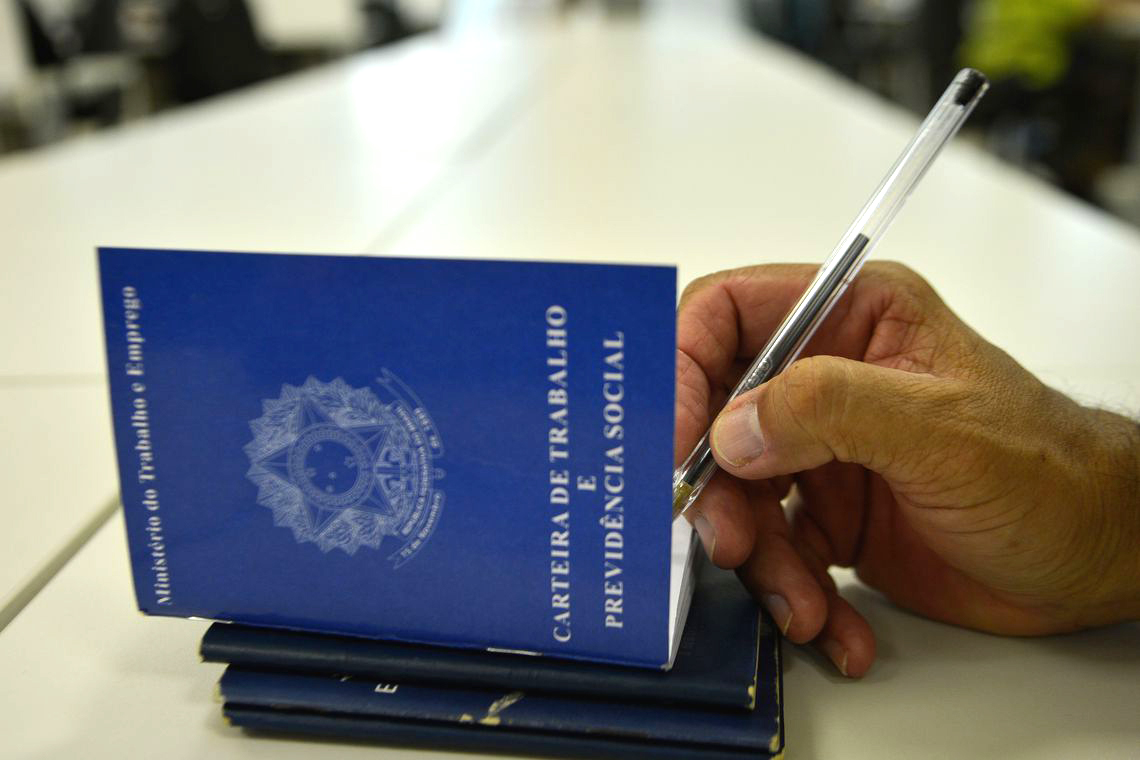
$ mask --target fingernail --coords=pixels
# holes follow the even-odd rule
[[[786,599],[780,595],[773,593],[764,595],[763,599],[764,603],[769,612],[780,627],[782,635],[786,635],[793,617],[793,613]]]
[[[718,417],[712,429],[711,444],[716,454],[736,466],[741,466],[758,457],[763,451],[764,446],[755,404],[745,404],[723,414]]]
[[[846,677],[848,675],[847,671],[848,653],[846,649],[837,641],[833,639],[827,639],[820,646],[833,662],[842,675]]]
[[[712,559],[714,555],[716,544],[716,534],[715,529],[710,521],[702,514],[698,514],[694,520],[693,525],[697,532],[708,557]]]

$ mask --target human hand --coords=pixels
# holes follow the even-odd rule
[[[733,568],[794,643],[814,642],[845,676],[862,676],[874,660],[875,642],[868,622],[838,594],[827,570],[832,565],[854,568],[859,578],[898,604],[934,619],[999,634],[1046,634],[1140,617],[1140,426],[1124,417],[1081,406],[1045,385],[959,320],[920,277],[899,264],[873,262],[856,279],[798,360],[779,376],[734,400],[716,419],[710,440],[720,471],[687,513],[716,565]],[[688,455],[743,372],[815,274],[815,266],[773,265],[725,272],[700,279],[686,289],[679,306],[675,454],[677,464]],[[791,493],[788,514],[780,504]]]

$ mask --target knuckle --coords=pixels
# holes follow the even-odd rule
[[[800,427],[817,434],[835,429],[844,412],[850,378],[843,362],[833,357],[815,356],[799,360],[793,363],[784,374],[784,381],[781,385],[783,406],[789,417]]]
[[[677,350],[676,390],[676,407],[678,419],[685,418],[697,425],[708,425],[708,404],[710,393],[708,380],[696,361],[683,351]]]
[[[692,281],[686,286],[682,292],[679,303],[679,309],[683,309],[685,305],[691,301],[695,296],[728,277],[734,270],[726,270],[702,276]]]
[[[878,260],[869,263],[868,266],[873,266],[875,270],[893,279],[922,279],[910,266],[895,260]]]
[[[925,278],[905,264],[895,261],[876,262],[876,273],[880,275],[893,293],[910,301],[922,304],[941,302],[935,291]]]
[[[683,289],[679,302],[679,311],[685,308],[694,299],[713,288],[728,284],[739,284],[757,276],[760,272],[769,272],[780,267],[780,265],[760,265],[722,270],[701,276],[693,280]]]

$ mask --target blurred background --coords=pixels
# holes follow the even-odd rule
[[[688,12],[718,16],[750,33],[773,38],[916,113],[925,112],[961,65],[985,70],[995,85],[970,123],[972,138],[1000,157],[1135,224],[1140,224],[1140,0],[691,0]],[[420,34],[440,34],[510,16],[548,16],[553,22],[587,8],[621,18],[621,23],[640,23],[661,1],[491,0],[0,0],[0,158],[148,116]]]

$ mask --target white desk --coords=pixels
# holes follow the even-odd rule
[[[179,197],[196,205],[209,185],[195,179],[191,160],[155,173],[129,197],[167,223],[140,224],[124,243],[347,249],[372,234],[372,249],[401,254],[679,261],[683,281],[715,269],[769,260],[820,260],[912,130],[913,120],[778,49],[709,30],[663,25],[636,32],[578,27],[543,50],[543,66],[530,69],[525,45],[513,61],[540,97],[489,125],[456,166],[395,221],[359,218],[383,188],[350,172],[317,174],[315,191],[282,192],[285,215],[238,191],[189,222],[150,197],[166,170],[192,183]],[[991,637],[920,620],[895,609],[839,572],[840,583],[878,631],[881,657],[861,682],[842,682],[811,653],[788,646],[785,685],[789,757],[1135,757],[1140,743],[1140,627],[1135,625],[1032,641]],[[967,320],[1032,367],[1072,389],[1107,401],[1134,398],[1140,378],[1134,338],[1140,326],[1140,236],[959,144],[948,151],[877,254],[904,260],[928,276]],[[121,524],[108,524],[0,636],[0,670],[5,680],[0,729],[14,756],[165,757],[362,756],[373,748],[246,738],[222,725],[209,695],[219,669],[196,664],[194,652],[203,623],[141,618],[133,610]],[[93,329],[66,314],[47,334],[80,352],[71,359],[51,349],[5,357],[5,362],[85,373],[99,362]],[[350,91],[343,82],[333,90],[293,91],[291,112],[301,119],[321,104],[350,119]],[[295,221],[293,214],[345,203],[341,226]],[[65,294],[94,315],[94,295],[75,278]],[[249,190],[274,190],[235,167],[225,176]],[[230,123],[227,111],[247,107],[237,98],[198,118]],[[376,150],[365,142],[330,153],[349,166],[356,151]],[[296,185],[296,165],[262,170]],[[185,133],[183,145],[193,145],[193,128],[169,124],[155,128]],[[174,161],[145,135],[151,161]],[[25,285],[49,291],[30,263]],[[444,70],[447,52],[415,64]],[[48,253],[49,261],[77,262],[82,253]],[[1,319],[27,313],[0,300]],[[300,155],[300,170],[318,171],[322,164]],[[258,157],[256,139],[237,142]],[[75,177],[61,157],[58,177]],[[336,180],[364,183],[342,192]],[[1022,281],[1021,268],[1032,265],[1036,273]]]
[[[0,483],[4,483],[3,529],[0,535],[0,631],[26,599],[26,595],[37,591],[77,545],[90,536],[91,524],[111,504],[118,487],[110,430],[107,395],[101,383],[57,381],[42,377],[36,384],[0,385]]]

